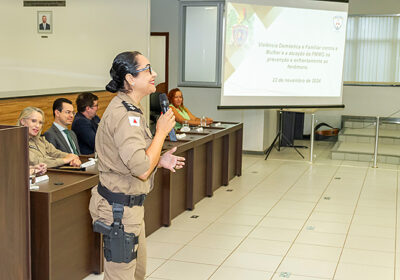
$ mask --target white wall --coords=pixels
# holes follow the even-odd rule
[[[147,55],[149,50],[150,16],[150,1],[144,0],[67,0],[67,7],[23,7],[22,0],[1,0],[0,7],[0,97],[25,95],[25,90],[36,90],[27,93],[34,94],[40,94],[42,89],[80,87],[99,87],[104,88],[109,79],[109,71],[114,57],[120,52],[128,50],[138,50]],[[53,11],[52,34],[37,34],[37,11]],[[41,35],[47,35],[49,38],[42,38]]]

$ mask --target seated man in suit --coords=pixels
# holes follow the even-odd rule
[[[74,117],[74,111],[73,106],[71,101],[65,98],[59,98],[54,101],[53,106],[53,111],[54,121],[52,126],[44,134],[47,141],[54,145],[55,148],[64,152],[79,155],[80,151],[77,138],[74,132],[68,129],[68,126],[71,125]]]
[[[75,133],[77,137],[81,153],[85,155],[92,154],[95,152],[95,139],[96,133],[100,119],[96,114],[98,107],[98,97],[92,93],[86,92],[81,94],[77,97],[76,102],[78,112],[75,116],[74,120],[72,124],[72,129]]]

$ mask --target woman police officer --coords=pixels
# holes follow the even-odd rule
[[[172,155],[176,147],[160,156],[162,147],[166,137],[175,124],[174,115],[171,108],[159,118],[156,127],[156,132],[153,138],[146,122],[140,102],[142,98],[155,92],[154,80],[157,74],[153,71],[147,58],[138,52],[124,52],[115,57],[110,73],[112,80],[106,87],[108,91],[117,93],[108,106],[103,115],[97,131],[95,144],[98,157],[99,181],[98,186],[93,188],[89,208],[94,224],[95,231],[97,226],[105,231],[112,230],[109,236],[104,235],[104,250],[106,260],[104,266],[104,279],[144,279],[146,268],[146,250],[143,201],[147,193],[152,189],[154,176],[158,166],[173,171],[182,168],[184,164],[184,158]],[[131,244],[124,241],[112,239],[121,235],[135,243],[131,251],[126,251]],[[117,247],[124,248],[116,251]]]

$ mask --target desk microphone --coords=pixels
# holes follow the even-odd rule
[[[165,93],[163,93],[159,95],[160,105],[163,115],[164,114],[168,111],[169,107],[169,104],[168,99]],[[169,133],[170,140],[173,141],[177,141],[177,140],[174,128],[172,128],[172,129]]]

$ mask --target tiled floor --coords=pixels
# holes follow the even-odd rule
[[[280,152],[274,151],[266,162],[263,156],[243,155],[243,175],[232,180],[228,186],[217,190],[212,198],[206,198],[197,204],[194,211],[188,211],[175,218],[169,228],[161,228],[147,238],[148,250],[148,280],[162,279],[261,280],[319,280],[323,279],[354,280],[400,280],[400,250],[398,244],[398,197],[399,165],[379,164],[379,168],[373,169],[368,162],[353,162],[328,159],[332,143],[317,142],[315,147],[316,157],[313,164],[301,159],[293,149],[285,148]],[[102,279],[102,275],[85,278],[89,280]],[[196,219],[190,218],[194,214],[200,216]],[[301,150],[306,155],[309,150]]]

